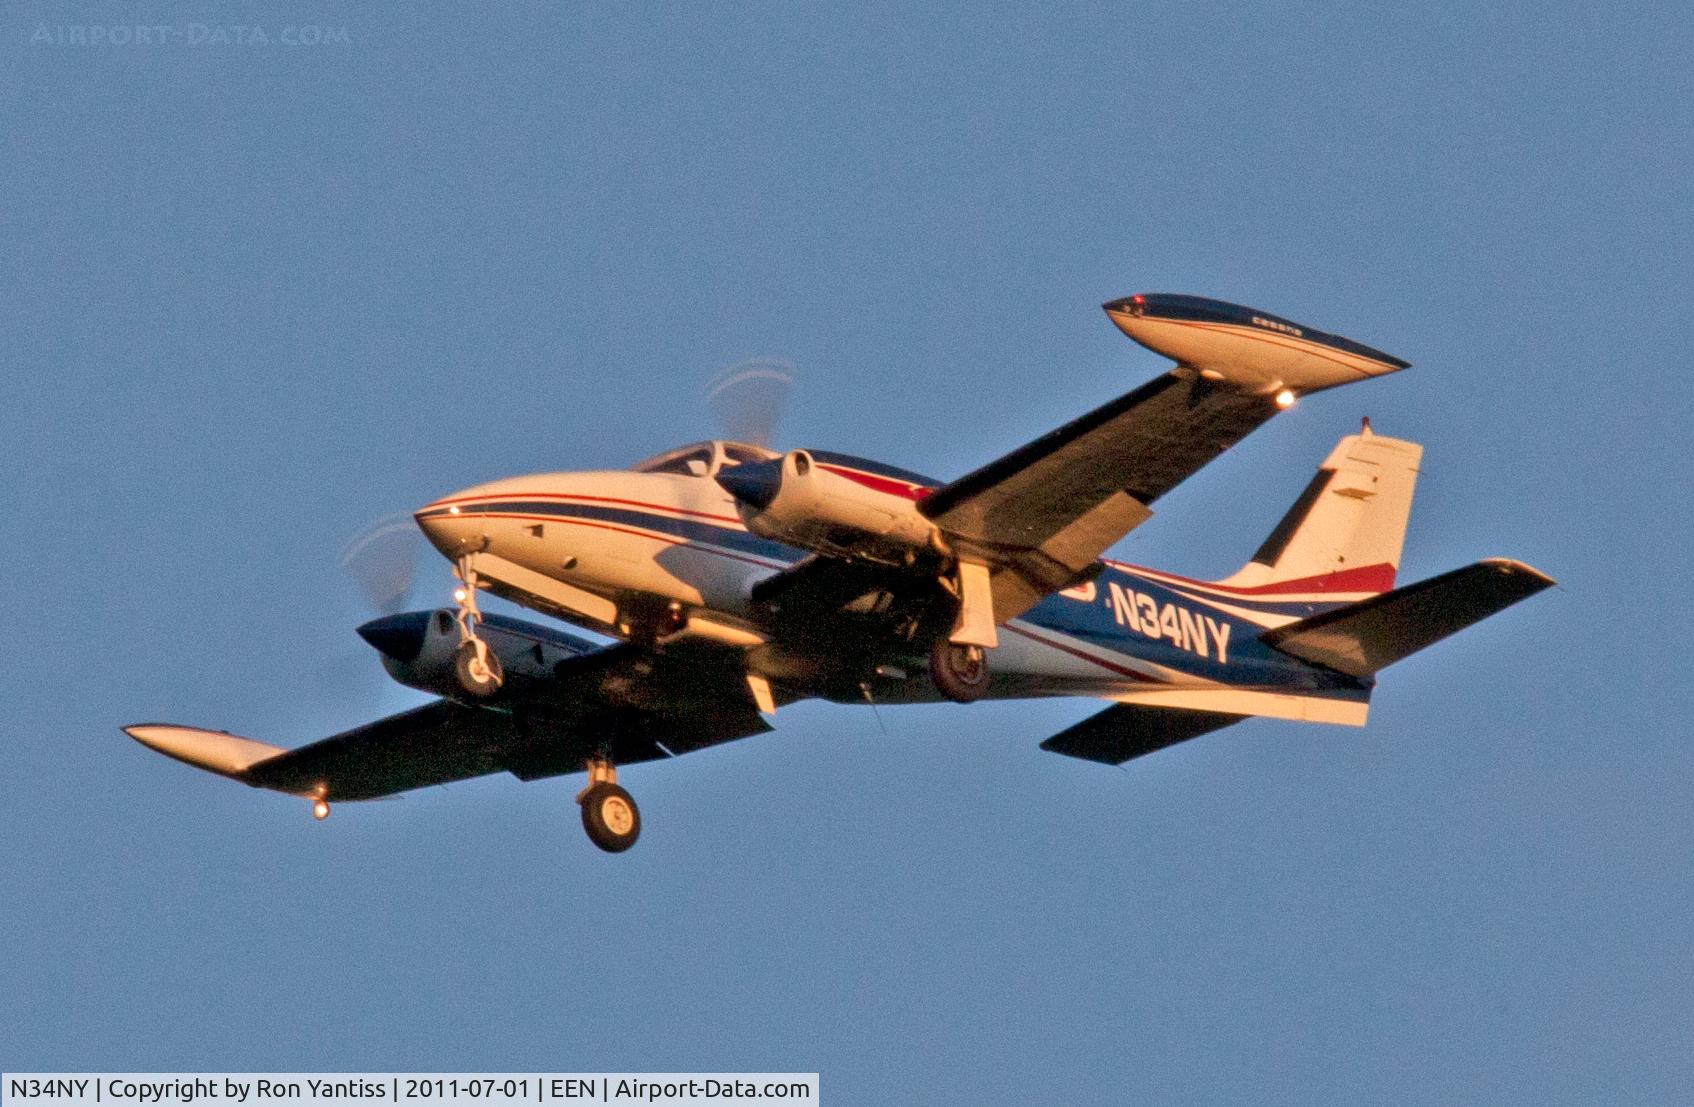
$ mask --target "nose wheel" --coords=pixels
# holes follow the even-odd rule
[[[460,685],[466,692],[478,698],[489,698],[496,694],[503,683],[503,670],[498,658],[479,637],[461,643],[455,652],[454,661],[455,674]]]
[[[584,830],[595,845],[606,852],[621,853],[634,845],[640,833],[640,814],[633,797],[616,782],[616,770],[609,760],[597,757],[588,762],[589,783],[578,796]]]
[[[498,657],[475,631],[481,618],[477,603],[477,575],[469,557],[458,561],[455,572],[462,584],[454,593],[460,642],[454,657],[455,675],[462,689],[471,696],[481,699],[491,698],[500,690],[504,680],[503,668]]]

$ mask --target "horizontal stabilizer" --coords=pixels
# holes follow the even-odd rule
[[[286,752],[281,748],[222,732],[189,727],[163,724],[141,724],[122,728],[129,736],[144,745],[174,759],[217,774],[237,778],[254,765]]]
[[[1505,559],[1490,559],[1270,631],[1262,636],[1265,643],[1289,655],[1357,677],[1367,677],[1395,662],[1553,585],[1555,581],[1525,564]]]
[[[1125,704],[1120,704],[1095,714],[1043,742],[1041,748],[1055,753],[1108,764],[1119,764],[1242,721],[1247,715]]]

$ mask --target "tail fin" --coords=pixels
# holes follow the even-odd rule
[[[1378,593],[1392,589],[1401,555],[1422,448],[1416,443],[1375,435],[1367,419],[1359,433],[1341,439],[1305,490],[1243,568],[1219,583],[1244,589],[1300,581],[1307,591]]]
[[[1490,559],[1264,633],[1263,641],[1284,653],[1362,678],[1553,585],[1554,580],[1525,564],[1505,559]]]

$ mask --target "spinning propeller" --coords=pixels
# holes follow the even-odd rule
[[[338,560],[340,566],[356,584],[375,615],[390,615],[402,610],[414,584],[422,537],[410,513],[398,512],[380,518],[363,529],[343,548]]]
[[[708,383],[705,396],[706,404],[716,418],[726,438],[768,448],[774,437],[775,428],[785,409],[795,378],[793,363],[778,358],[762,357],[747,360],[725,368],[714,375]]]

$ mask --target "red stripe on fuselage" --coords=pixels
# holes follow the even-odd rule
[[[742,520],[738,517],[704,512],[666,505],[620,498],[577,494],[502,492],[470,495],[439,500],[419,509],[419,513],[441,507],[476,501],[535,500],[558,501],[570,501],[624,505],[729,523],[742,527]]]
[[[883,493],[915,501],[926,497],[932,492],[930,488],[846,467],[820,463],[820,467],[832,473]]]
[[[1385,592],[1393,589],[1397,571],[1395,567],[1386,563],[1343,570],[1332,573],[1248,587],[1232,586],[1190,578],[1107,559],[1106,564],[1117,569],[1156,580],[1163,578],[1189,586],[1237,596],[1271,596],[1305,593],[1340,593]]]

